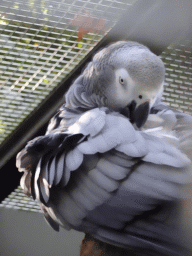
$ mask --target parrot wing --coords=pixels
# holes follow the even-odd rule
[[[168,123],[169,124],[165,126],[175,133],[179,143],[178,148],[184,153],[192,160],[192,153],[191,149],[192,145],[192,116],[189,114],[183,113],[171,108],[164,103],[160,102],[152,108],[152,114],[156,114],[151,116],[155,116],[158,115],[163,116],[164,121],[166,118],[166,123]]]
[[[156,204],[157,200],[163,200],[166,198],[172,198],[175,194],[171,188],[169,192],[169,184],[165,175],[169,171],[165,171],[162,179],[160,169],[165,166],[180,168],[190,163],[188,158],[178,150],[163,142],[161,140],[142,131],[136,131],[131,124],[128,119],[117,113],[107,113],[106,108],[102,109],[94,109],[87,112],[82,115],[75,124],[69,127],[68,131],[59,133],[50,133],[44,136],[39,137],[28,143],[25,149],[18,154],[17,159],[17,165],[24,173],[21,184],[28,193],[38,200],[45,217],[51,226],[57,231],[60,225],[67,229],[72,228],[90,232],[97,225],[101,226],[105,224],[112,228],[120,228],[127,222],[132,221],[135,217],[153,209]],[[112,212],[117,212],[118,207],[118,202],[127,196],[130,198],[133,193],[146,198],[137,203],[128,200],[126,204],[118,214],[119,218],[110,218],[106,221],[106,216],[102,217],[103,214],[99,213],[100,208],[105,212],[105,207]],[[146,170],[153,170],[155,165],[156,172],[151,171],[149,175]],[[170,183],[174,184],[173,179],[170,177]],[[140,166],[144,166],[144,171]],[[164,189],[164,183],[167,184]]]

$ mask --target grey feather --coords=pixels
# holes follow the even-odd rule
[[[66,153],[65,152],[61,154],[58,154],[56,157],[55,177],[54,178],[54,186],[57,186],[60,182],[62,178],[62,177],[64,174],[65,158]]]
[[[49,187],[48,178],[48,171],[47,167],[48,163],[47,163],[43,166],[41,166],[41,172],[39,176],[39,178],[37,182],[39,182],[39,191],[45,203],[47,203],[49,199],[50,195]]]
[[[111,196],[110,192],[105,189],[105,187],[101,187],[100,185],[95,183],[92,179],[89,178],[89,176],[84,174],[79,177],[82,183],[82,189],[86,188],[85,189],[88,193],[85,194],[87,195],[88,197],[90,192],[90,195],[93,194],[100,200],[100,204],[106,201]]]
[[[48,161],[50,162],[48,166],[48,172],[49,178],[48,182],[51,187],[53,185],[54,177],[55,179],[56,167],[56,161],[55,157],[50,157],[52,158]]]
[[[49,214],[46,207],[42,204],[40,204],[41,209],[43,212],[44,216],[46,220],[49,224],[55,231],[59,231],[59,224],[53,220],[53,217],[49,215]]]
[[[95,184],[109,192],[111,192],[117,189],[118,187],[118,182],[102,174],[102,172],[101,172],[96,168],[92,170],[88,173],[88,176]]]
[[[112,164],[111,162],[106,160],[107,159],[101,158],[97,165],[97,170],[98,170],[106,176],[115,180],[119,180],[123,179],[127,176],[131,169],[130,170],[127,168],[119,166],[114,164],[114,161]]]

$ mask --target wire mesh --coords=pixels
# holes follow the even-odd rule
[[[19,125],[50,93],[66,75],[70,73],[73,69],[113,26],[117,21],[122,13],[134,0],[51,0],[16,0],[1,0],[0,7],[0,143],[2,143]]]
[[[25,196],[21,187],[19,187],[13,191],[10,195],[1,202],[0,207],[11,208],[13,208],[19,210],[30,211],[37,212],[41,212],[40,208],[37,202],[32,199],[32,198]]]
[[[174,44],[169,46],[166,51],[162,52],[162,59],[165,64],[166,70],[165,88],[163,98],[164,101],[170,105],[170,106],[187,113],[192,114],[192,44],[191,40],[186,40],[179,44],[174,43]]]

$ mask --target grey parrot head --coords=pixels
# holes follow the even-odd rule
[[[157,98],[162,96],[165,71],[164,65],[160,58],[149,50],[148,48],[136,42],[126,41],[119,41],[121,42],[114,43],[96,53],[92,60],[85,69],[81,76],[76,81],[76,85],[79,89],[76,88],[76,100],[78,97],[78,102],[82,102],[85,97],[87,102],[89,100],[94,107],[106,106],[112,110],[120,112],[129,118],[131,122],[136,124],[139,129],[143,125],[147,119],[150,110]],[[68,97],[72,94],[68,93]],[[74,89],[72,89],[73,93],[74,95]],[[83,100],[81,96],[83,93]]]

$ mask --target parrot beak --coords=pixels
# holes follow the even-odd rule
[[[133,100],[126,108],[121,111],[121,115],[122,114],[129,118],[131,123],[134,124],[136,124],[137,127],[140,128],[144,125],[148,117],[150,108],[150,105],[148,101],[141,104],[137,107],[136,108],[137,103]]]
[[[130,113],[130,119],[133,124],[135,123],[138,128],[140,128],[144,125],[147,120],[149,113],[149,111],[150,105],[148,101],[143,103],[137,107],[131,112]]]

